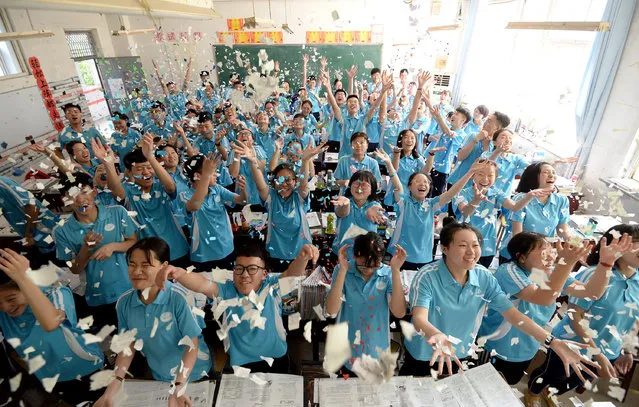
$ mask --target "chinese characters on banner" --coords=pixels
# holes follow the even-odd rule
[[[232,38],[232,44],[283,44],[283,33],[280,31],[260,31],[256,32],[238,31],[229,31],[225,32],[218,32],[218,43],[229,43]]]
[[[191,42],[197,42],[203,39],[204,34],[201,32],[170,32],[157,31],[155,34],[155,43],[170,42],[180,42],[184,43]]]
[[[306,31],[306,43],[311,44],[333,44],[364,43],[372,43],[372,32],[364,30],[362,31]]]
[[[65,126],[56,107],[56,103],[53,99],[53,95],[46,80],[37,57],[29,57],[28,62],[33,75],[36,80],[38,88],[40,89],[44,104],[54,125],[54,128],[59,132],[63,130]]]

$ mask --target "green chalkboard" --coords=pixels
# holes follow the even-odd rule
[[[332,82],[336,77],[335,71],[339,71],[344,82],[344,87],[348,87],[345,70],[350,69],[351,65],[358,65],[357,80],[370,80],[370,68],[365,68],[371,64],[376,67],[381,67],[382,53],[382,44],[326,45],[268,45],[258,44],[251,45],[215,46],[216,66],[220,83],[227,84],[231,75],[238,72],[242,78],[247,74],[247,70],[238,64],[237,52],[243,61],[248,58],[252,67],[258,67],[258,54],[263,48],[268,55],[269,60],[279,61],[280,67],[279,79],[288,81],[293,93],[302,85],[302,54],[309,54],[308,75],[317,75],[320,68],[320,56],[326,56]]]

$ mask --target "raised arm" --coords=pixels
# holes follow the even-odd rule
[[[0,269],[17,284],[20,291],[23,294],[35,317],[45,331],[50,332],[57,328],[64,321],[65,317],[64,311],[56,309],[54,306],[35,283],[26,275],[29,268],[29,259],[12,250],[8,249],[0,249]]]
[[[447,147],[436,147],[431,149],[428,152],[426,161],[424,165],[420,170],[421,173],[429,175],[432,169],[433,169],[434,163],[434,158],[436,153],[440,151],[445,151]]]
[[[386,94],[391,87],[393,78],[391,73],[384,71],[382,78],[382,87],[380,95],[372,105],[366,114],[365,122],[368,123],[373,117],[375,113],[380,106],[386,98]]]
[[[206,158],[203,160],[200,179],[191,198],[186,202],[185,207],[188,212],[195,212],[199,211],[204,200],[209,190],[209,181],[211,177],[216,171],[222,160],[219,154],[217,154],[210,158]]]
[[[191,74],[192,58],[193,57],[189,57],[187,65],[185,77],[182,89],[184,93],[188,90],[188,86],[190,81]]]
[[[487,131],[482,130],[466,143],[458,152],[458,160],[460,161],[465,160],[472,151],[477,143],[490,138]]]
[[[503,206],[513,212],[517,212],[523,209],[533,198],[537,197],[550,196],[553,192],[553,188],[546,188],[544,189],[538,189],[529,191],[523,198],[518,201],[514,201],[509,198],[503,202]]]
[[[352,65],[350,69],[351,70],[346,71],[346,72],[348,79],[348,94],[350,95],[354,94],[354,79],[356,75],[357,71],[357,67],[356,65]]]
[[[431,115],[436,121],[440,127],[443,134],[449,136],[454,133],[449,127],[441,115],[440,109],[433,106],[428,95],[425,95],[424,99],[431,113]]]
[[[399,245],[395,245],[396,251],[390,261],[392,285],[392,294],[389,303],[389,307],[392,313],[395,317],[400,319],[403,318],[406,313],[406,302],[401,279],[401,269],[407,257],[406,251]]]
[[[338,258],[339,269],[337,273],[333,272],[333,282],[326,298],[325,307],[326,313],[330,316],[336,316],[339,312],[342,306],[343,289],[346,275],[350,267],[347,257],[347,251],[350,246],[348,245],[344,245],[339,249]]]
[[[166,170],[157,160],[155,157],[154,150],[153,136],[147,132],[142,139],[142,152],[152,167],[157,177],[162,184],[166,193],[170,195],[176,191],[176,186],[174,181],[170,174]]]
[[[258,160],[253,151],[249,150],[246,157],[249,161],[252,176],[258,190],[259,195],[263,202],[268,200],[270,190],[264,178],[263,174],[258,165]]]
[[[268,164],[269,171],[273,172],[279,163],[280,161],[281,155],[281,151],[283,147],[284,143],[284,139],[281,137],[277,139],[276,138],[274,153]]]
[[[376,149],[375,154],[382,162],[386,165],[391,182],[394,188],[394,194],[396,203],[403,194],[403,187],[399,178],[397,172],[394,168],[390,158],[384,150],[380,149]]]
[[[45,146],[38,143],[31,146],[32,150],[46,155],[47,157],[51,159],[54,164],[59,170],[62,174],[67,174],[72,172],[70,168],[66,164],[63,158],[55,153],[56,152]]]
[[[126,192],[123,186],[120,178],[115,168],[115,157],[113,152],[107,144],[107,146],[103,145],[100,141],[95,138],[91,139],[92,149],[96,158],[97,158],[104,164],[107,178],[107,185],[113,195],[121,204],[126,197]]]
[[[427,92],[427,86],[430,82],[431,78],[430,72],[422,72],[417,77],[418,81],[418,85],[411,109],[408,116],[408,126],[411,127],[414,123],[417,117],[417,114],[422,97],[423,92]]]
[[[318,154],[324,150],[326,142],[314,147],[309,143],[306,149],[303,150],[302,155],[302,177],[299,184],[298,192],[303,199],[307,197],[309,193],[308,188],[308,181],[311,173],[311,169],[313,165],[313,158]]]
[[[325,87],[326,88],[327,96],[328,101],[334,116],[338,121],[338,122],[343,123],[343,119],[341,110],[337,104],[337,103],[332,92],[329,75],[326,71],[320,74],[320,80]]]
[[[177,120],[173,124],[173,126],[176,131],[176,132],[180,137],[182,141],[183,145],[186,150],[187,155],[190,157],[194,156],[198,154],[198,150],[192,146],[192,145],[188,139],[184,130]]]
[[[302,55],[303,63],[303,70],[302,75],[303,73],[302,83],[302,87],[306,88],[307,84],[307,65],[309,60],[309,56],[308,54],[304,54]]]
[[[306,267],[311,259],[312,261],[312,265],[316,264],[319,257],[319,251],[316,246],[310,244],[306,244],[302,246],[300,251],[296,257],[289,265],[286,271],[280,275],[280,279],[282,278],[304,276],[306,275]]]
[[[447,191],[440,195],[439,204],[442,207],[451,201],[464,187],[477,170],[488,164],[485,163],[475,162],[466,174],[459,180]]]
[[[166,84],[159,70],[159,68],[156,61],[152,60],[153,65],[156,73],[156,75],[161,86],[165,97],[169,95],[168,89]]]

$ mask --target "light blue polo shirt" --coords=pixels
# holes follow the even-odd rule
[[[250,163],[246,158],[240,158],[240,163],[239,174],[244,176],[246,180],[246,190],[248,198],[248,203],[252,205],[261,205],[262,202],[259,193],[258,189],[251,172]],[[267,166],[270,159],[259,145],[254,145],[256,156],[258,160],[266,161]],[[235,158],[235,151],[231,151],[229,159],[229,162],[233,162]],[[236,193],[240,193],[236,184]]]
[[[371,172],[374,176],[378,183],[378,185],[381,184],[381,174],[379,169],[379,165],[376,160],[365,154],[363,159],[360,163],[351,155],[340,157],[335,173],[335,178],[338,180],[350,180],[351,176],[358,171],[366,170]]]
[[[0,328],[7,339],[16,338],[20,340],[20,345],[14,349],[25,361],[41,355],[47,363],[34,373],[39,380],[53,377],[57,374],[61,374],[57,381],[62,382],[74,380],[79,376],[86,376],[102,368],[104,357],[97,343],[86,345],[82,336],[85,332],[77,327],[77,319],[73,297],[71,290],[66,287],[39,287],[55,308],[65,312],[65,320],[55,329],[49,332],[45,331],[37,320],[29,305],[19,317],[12,317],[4,312],[0,312]],[[26,356],[24,351],[30,348],[34,350]]]
[[[309,133],[305,133],[300,137],[299,137],[293,132],[284,138],[285,142],[285,146],[289,144],[290,142],[294,141],[298,142],[302,145],[302,149],[305,149],[310,145],[315,148],[315,142],[313,138]]]
[[[69,126],[66,126],[58,135],[58,142],[60,145],[60,149],[64,151],[66,145],[72,141],[78,140],[84,143],[89,150],[92,157],[94,156],[92,149],[91,140],[95,138],[96,139],[100,140],[103,145],[105,145],[106,141],[99,131],[93,127],[89,127],[84,129],[80,134],[74,130]]]
[[[221,102],[214,94],[210,99],[203,91],[200,100],[203,104],[203,110],[208,112],[212,115],[213,115],[215,111],[215,107]]]
[[[366,113],[359,113],[355,116],[351,116],[347,113],[342,115],[342,122],[340,122],[341,144],[339,154],[339,158],[352,154],[351,137],[355,132],[364,132],[366,127],[365,125],[366,117]]]
[[[527,231],[539,233],[553,238],[556,234],[556,229],[558,225],[568,223],[570,219],[569,205],[568,198],[562,194],[552,193],[544,206],[537,198],[533,198],[520,212],[510,213],[510,221],[522,222],[522,231]],[[502,243],[502,248],[499,254],[510,260],[510,256],[507,250],[507,246],[512,234],[512,227],[509,223],[508,229]],[[527,194],[521,193],[517,193],[512,199],[517,202]]]
[[[304,118],[305,125],[304,128],[304,133],[309,135],[314,133],[316,129],[317,124],[317,120],[314,116],[313,114],[310,114]]]
[[[406,261],[416,263],[426,263],[432,261],[432,256],[434,233],[434,217],[440,209],[439,201],[439,197],[431,198],[426,198],[421,202],[415,200],[410,193],[406,193],[399,201],[395,203],[395,210],[397,214],[397,220],[396,227],[389,245],[388,252],[394,254],[396,250],[395,245],[400,245],[407,253],[407,257]]]
[[[319,94],[321,90],[321,85],[317,85],[315,88],[311,88],[311,87],[307,85],[306,87],[308,95],[308,99],[311,101],[312,105],[312,111],[313,113],[320,112],[320,105],[319,101],[316,97],[316,94],[319,98]]]
[[[327,128],[328,130],[328,141],[340,142],[342,139],[342,126],[333,113],[331,108],[329,104],[324,105],[324,117],[330,117]],[[347,114],[346,105],[340,107],[342,117],[346,117]],[[371,136],[369,133],[369,142]]]
[[[262,361],[261,357],[279,358],[285,355],[287,351],[286,334],[282,320],[282,301],[278,275],[267,275],[256,292],[258,297],[265,295],[261,317],[266,318],[264,329],[257,327],[251,328],[250,319],[242,319],[247,311],[252,311],[257,309],[246,297],[238,292],[232,280],[229,280],[222,284],[218,283],[219,290],[218,298],[222,300],[236,299],[243,299],[246,305],[228,307],[225,311],[223,316],[225,324],[234,321],[233,315],[237,316],[241,322],[236,326],[230,329],[228,333],[229,353],[232,366],[240,366],[250,363]]]
[[[448,174],[451,172],[453,161],[456,157],[458,152],[462,145],[466,136],[463,129],[454,130],[455,135],[452,138],[443,134],[440,137],[436,142],[432,143],[425,149],[425,153],[427,153],[434,148],[441,147],[446,149],[442,151],[439,151],[435,153],[433,169],[444,174]]]
[[[485,120],[482,120],[482,123],[478,125],[475,124],[473,119],[471,119],[467,124],[465,130],[469,137],[472,137],[481,131],[483,124]]]
[[[186,108],[187,98],[184,92],[178,92],[174,94],[168,94],[165,98],[167,109],[176,120],[183,117],[186,112]]]
[[[225,205],[233,207],[235,194],[229,191],[218,184],[213,187],[209,187],[208,193],[204,198],[199,210],[191,213],[191,248],[190,257],[192,261],[200,263],[222,259],[231,254],[234,248],[233,241],[233,234],[229,218]],[[196,190],[190,189],[180,194],[180,200],[185,205],[192,197]]]
[[[408,190],[408,181],[411,175],[421,170],[425,164],[425,160],[420,155],[416,158],[410,154],[401,158],[400,159],[399,164],[400,166],[398,171],[397,169],[397,174],[403,187],[404,193],[410,193]],[[384,198],[384,204],[388,206],[392,206],[395,200],[394,195],[394,186],[389,181]]]
[[[118,243],[133,235],[137,229],[135,222],[129,217],[125,208],[121,206],[107,206],[97,205],[98,215],[96,221],[91,224],[84,224],[78,221],[74,215],[70,216],[62,226],[57,226],[53,231],[56,244],[56,253],[59,260],[70,261],[79,254],[86,234],[91,231],[102,235],[102,241],[95,246],[96,249],[110,243]],[[128,267],[125,252],[113,252],[110,258],[103,260],[90,260],[85,268],[87,284],[85,295],[88,306],[96,306],[114,303],[122,293],[131,288],[131,284],[128,275]]]
[[[198,149],[199,153],[207,156],[210,154],[215,154],[217,151],[216,141],[215,137],[208,139],[203,136],[198,134],[192,146]],[[222,138],[221,144],[229,151],[230,149],[230,143],[226,138]]]
[[[379,122],[378,112],[376,112],[372,119],[366,124],[365,130],[369,140],[368,140],[371,144],[375,143],[379,144],[382,131],[382,126]]]
[[[113,132],[111,136],[111,147],[112,149],[120,159],[120,162],[122,162],[125,156],[134,149],[139,141],[141,140],[142,136],[141,134],[132,128],[128,128],[127,134],[123,135],[118,132]]]
[[[455,345],[456,354],[460,359],[468,356],[476,337],[484,314],[489,309],[502,313],[510,309],[513,305],[501,289],[497,281],[489,271],[480,265],[468,271],[468,279],[464,286],[454,280],[443,259],[436,262],[428,264],[421,268],[414,278],[409,293],[411,311],[416,307],[423,307],[429,310],[428,321],[440,331],[461,341]],[[428,338],[413,336],[411,340],[404,339],[405,347],[415,359],[427,362],[431,360],[433,349],[432,345],[427,344]]]
[[[495,189],[494,186],[488,189],[485,194],[486,199],[482,200],[471,216],[464,218],[458,207],[461,204],[468,204],[474,197],[474,191],[472,186],[461,191],[453,200],[453,208],[457,219],[461,222],[466,222],[477,228],[481,233],[483,238],[482,249],[482,256],[494,255],[497,250],[497,219],[504,201],[510,197]]]
[[[157,178],[148,194],[144,194],[140,187],[136,184],[132,183],[122,183],[126,193],[126,205],[127,209],[137,212],[136,218],[140,228],[138,232],[139,239],[150,237],[159,237],[166,241],[170,248],[170,254],[171,260],[175,260],[185,256],[188,252],[188,244],[179,223],[173,214],[171,207],[171,200],[177,198],[175,191],[170,197],[165,191],[161,182]]]
[[[184,192],[189,191],[191,188],[189,181],[182,171],[180,166],[178,166],[175,172],[171,172],[167,171],[171,176],[173,180],[176,185],[176,193],[178,198],[179,198],[180,194]],[[187,217],[188,217],[184,202],[179,199],[174,199],[171,202],[171,208],[174,215],[180,226],[181,227],[185,226],[189,223]]]
[[[448,178],[447,183],[453,185],[463,177],[470,169],[476,160],[481,157],[484,152],[482,142],[477,142],[465,160],[457,161]],[[488,157],[494,149],[493,143],[491,141],[488,150]],[[469,136],[463,144],[464,147],[472,140],[473,136]],[[469,180],[466,187],[471,186],[472,180]]]
[[[416,135],[417,150],[419,154],[422,154],[424,148],[423,146],[424,142],[423,141],[429,127],[431,123],[431,119],[427,117],[423,117],[421,118],[417,118],[409,128],[414,131]]]
[[[110,190],[102,190],[98,188],[96,188],[98,191],[97,196],[96,194],[95,200],[96,204],[101,204],[102,206],[106,206],[121,205],[121,203],[117,201],[115,197],[113,195]]]
[[[513,181],[517,175],[521,175],[525,169],[530,164],[523,156],[516,154],[509,154],[505,157],[500,155],[496,160],[497,165],[499,170],[497,178],[495,182],[495,187],[507,194],[511,194]],[[488,158],[492,153],[490,152],[484,152],[481,157]]]
[[[397,142],[400,131],[407,127],[406,121],[399,120],[395,122],[391,121],[387,119],[383,125],[381,131],[381,141],[383,150],[392,158],[393,152],[393,148],[391,147],[397,146]]]
[[[0,176],[0,215],[4,216],[11,227],[19,236],[24,237],[26,229],[27,221],[24,207],[27,205],[34,205],[38,208],[39,212],[38,218],[34,225],[33,235],[36,247],[44,252],[49,252],[53,250],[52,231],[59,220],[58,216],[53,213],[45,206],[39,200],[35,199],[34,195],[12,179],[4,176]]]
[[[281,197],[277,191],[271,188],[269,192],[269,196],[265,202],[268,212],[266,246],[269,253],[272,258],[287,260],[293,260],[297,255],[304,244],[310,244],[312,239],[305,213],[305,202],[299,194],[297,189],[294,189],[292,195],[286,200]]]
[[[162,125],[158,125],[155,121],[152,121],[147,125],[143,128],[143,133],[148,132],[152,134],[160,137],[164,140],[167,141],[175,132],[170,122],[171,118],[167,115]]]
[[[350,370],[355,359],[365,354],[369,355],[374,358],[378,357],[377,347],[385,351],[390,345],[389,316],[389,299],[392,294],[392,272],[390,267],[384,264],[371,275],[367,282],[357,269],[355,260],[349,262],[350,267],[346,273],[342,292],[345,301],[341,302],[341,306],[336,319],[337,323],[348,322],[348,333],[352,356],[344,365]],[[333,272],[332,288],[337,278],[340,267],[338,264]],[[355,343],[357,330],[360,334],[360,343]]]
[[[622,338],[630,333],[639,315],[637,308],[639,304],[639,273],[635,272],[628,280],[614,267],[605,292],[600,299],[593,301],[569,297],[569,302],[580,307],[593,316],[589,320],[589,327],[597,332],[597,337],[593,338],[595,344],[609,360],[613,360],[620,356],[620,352],[622,348]],[[552,332],[556,337],[580,342],[570,327],[570,319],[566,316],[555,326]],[[587,283],[597,266],[593,266],[577,274],[576,279],[583,283]]]
[[[142,352],[146,358],[150,369],[155,380],[168,382],[173,381],[179,372],[183,355],[188,345],[177,345],[185,337],[198,339],[198,349],[190,350],[197,353],[197,358],[189,376],[189,381],[197,381],[210,371],[212,365],[208,347],[201,333],[205,326],[204,320],[193,312],[195,305],[192,293],[182,287],[167,281],[165,290],[160,290],[156,298],[151,304],[146,305],[139,299],[139,291],[132,289],[124,293],[116,303],[119,331],[137,329],[136,340],[141,339],[143,343]]]
[[[374,206],[381,207],[381,205],[376,200],[367,200],[362,207],[357,206],[353,198],[349,196],[350,204],[350,210],[348,215],[344,217],[337,217],[336,232],[332,247],[333,252],[337,254],[343,245],[350,245],[349,251],[352,253],[353,237],[342,242],[343,237],[347,230],[354,224],[363,229],[370,232],[376,232],[378,228],[377,223],[370,221],[366,215],[367,210]]]
[[[498,357],[509,362],[522,362],[531,360],[538,351],[540,343],[530,336],[524,333],[506,321],[500,313],[494,310],[489,310],[482,323],[479,332],[479,337],[491,335],[491,339],[486,342],[485,347],[487,351],[495,350]],[[538,325],[542,327],[549,323],[557,307],[554,303],[548,306],[535,304],[520,299],[515,296],[528,286],[534,284],[529,278],[530,272],[514,262],[501,264],[493,275],[497,280],[501,288],[507,295],[514,306],[523,314],[529,317]],[[576,280],[569,276],[562,290],[564,290]],[[496,332],[497,336],[492,337]]]
[[[251,130],[253,134],[255,140],[255,144],[261,147],[264,152],[266,158],[267,156],[269,161],[274,154],[276,145],[275,142],[280,136],[276,132],[274,129],[270,128],[264,133],[260,131],[258,127],[254,126],[251,126]],[[268,160],[267,163],[268,166]]]

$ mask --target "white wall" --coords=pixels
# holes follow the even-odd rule
[[[622,166],[639,126],[639,6],[635,12],[626,43],[599,129],[591,150],[586,169],[583,176],[586,185],[599,188],[604,186],[598,179],[602,177],[612,177],[621,176]]]

